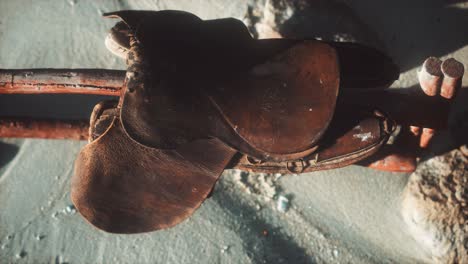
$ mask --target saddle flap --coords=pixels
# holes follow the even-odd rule
[[[265,63],[253,67],[249,73],[224,84],[220,84],[211,92],[210,97],[212,101],[233,129],[249,144],[261,151],[274,154],[287,154],[300,152],[309,149],[315,145],[321,137],[328,126],[333,116],[339,87],[339,69],[338,60],[335,50],[327,44],[317,41],[303,41],[275,56]]]
[[[377,111],[369,111],[364,109],[354,110],[348,107],[342,108],[338,107],[335,115],[336,119],[331,123],[324,137],[322,138],[320,147],[311,155],[290,161],[275,162],[256,160],[251,157],[244,155],[239,157],[230,164],[232,168],[258,172],[273,173],[298,173],[337,168],[349,165],[357,162],[375,153],[388,139],[394,128],[394,122],[381,112]]]
[[[129,138],[123,130],[119,119],[115,118],[107,131],[94,141],[83,148],[75,163],[75,171],[72,181],[72,187],[71,198],[80,213],[93,225],[105,231],[115,233],[133,233],[146,232],[173,226],[190,216],[197,209],[210,193],[223,170],[236,152],[216,139],[202,139],[191,142],[173,150],[161,150],[144,146]]]

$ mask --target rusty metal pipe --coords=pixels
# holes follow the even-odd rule
[[[67,121],[63,120],[41,119],[19,118],[3,117],[5,118],[0,118],[0,138],[29,138],[52,139],[61,139],[84,140],[88,140],[89,121],[85,120],[73,120]]]
[[[443,80],[441,87],[441,96],[447,99],[451,99],[454,95],[454,94],[458,89],[461,85],[464,72],[464,65],[456,60],[452,58],[448,59],[442,63],[441,68],[443,75],[444,75]]]
[[[12,70],[0,69],[0,94],[84,94],[97,95],[120,96],[120,92],[125,78],[125,71],[119,70],[87,69],[24,69]]]
[[[435,96],[438,94],[443,75],[441,69],[442,62],[439,58],[431,57],[426,59],[421,69],[418,73],[418,79],[422,89],[427,96]]]
[[[99,95],[120,96],[125,77],[125,71],[119,70],[87,69],[34,69],[8,70],[0,69],[0,94],[82,94]],[[430,96],[426,96],[417,86],[410,89],[370,89],[364,92],[349,91],[345,88],[342,92],[341,99],[359,104],[372,104],[385,111],[403,125],[416,125],[424,127],[441,129],[445,127],[448,115],[449,106],[448,101]],[[31,136],[44,138],[43,132],[38,131],[36,135],[31,131],[17,137]],[[8,128],[3,127],[3,132],[0,132],[0,137],[11,137],[12,133],[8,132]],[[49,125],[43,124],[37,128],[48,129]],[[69,138],[63,135],[58,134],[58,138]],[[45,138],[54,138],[53,134]],[[55,127],[55,120],[50,126]],[[418,105],[415,111],[414,105]],[[34,123],[34,119],[28,122]]]

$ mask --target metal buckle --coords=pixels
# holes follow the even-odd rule
[[[291,173],[297,173],[295,174],[301,173],[305,170],[306,166],[304,160],[300,159],[299,160],[293,161],[288,161],[286,164],[286,169]],[[300,170],[293,170],[294,168],[298,168],[294,163],[296,162],[299,161],[301,165],[300,168]]]

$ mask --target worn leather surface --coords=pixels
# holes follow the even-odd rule
[[[219,138],[253,156],[283,160],[294,158],[312,149],[323,134],[333,115],[339,84],[338,58],[334,49],[326,43],[313,40],[298,41],[286,40],[254,41],[243,26],[230,20],[200,21],[187,14],[170,13],[160,13],[162,17],[149,16],[136,22],[131,13],[118,13],[136,31],[127,64],[131,73],[127,80],[127,88],[122,105],[122,121],[125,129],[131,137],[142,143],[163,148],[185,143],[196,138],[211,136]],[[179,32],[163,33],[169,35],[163,41],[157,38],[164,24],[173,20],[175,15],[193,23]],[[225,38],[216,33],[221,32],[219,25],[230,25],[230,36]],[[169,40],[173,45],[164,44]]]
[[[234,130],[249,144],[263,152],[271,154],[289,154],[304,151],[314,146],[322,136],[333,116],[339,85],[339,72],[336,53],[329,45],[316,41],[304,41],[298,43],[286,51],[278,54],[265,63],[257,65],[251,69],[249,73],[237,79],[218,85],[210,97],[225,119]]]
[[[182,221],[192,214],[208,196],[223,170],[236,152],[217,139],[202,139],[196,140],[175,149],[167,150],[156,149],[139,144],[128,137],[123,130],[118,119],[114,118],[110,126],[105,133],[82,149],[75,163],[75,170],[72,182],[71,199],[80,213],[93,225],[108,232],[117,233],[134,233],[145,232],[170,227]]]

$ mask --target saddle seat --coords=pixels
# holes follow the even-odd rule
[[[162,11],[156,15],[152,12],[143,14],[136,19],[133,12],[119,12],[112,15],[121,17],[132,31],[130,52],[127,63],[131,73],[127,79],[127,88],[123,98],[121,120],[128,135],[137,141],[153,147],[170,148],[201,137],[216,137],[248,154],[261,159],[281,161],[298,158],[312,152],[333,117],[339,85],[339,68],[336,50],[326,43],[314,40],[291,40],[275,39],[254,41],[240,21],[229,19],[205,21],[182,12]],[[174,21],[185,24],[179,28],[172,24],[170,32],[165,31],[165,24]]]

